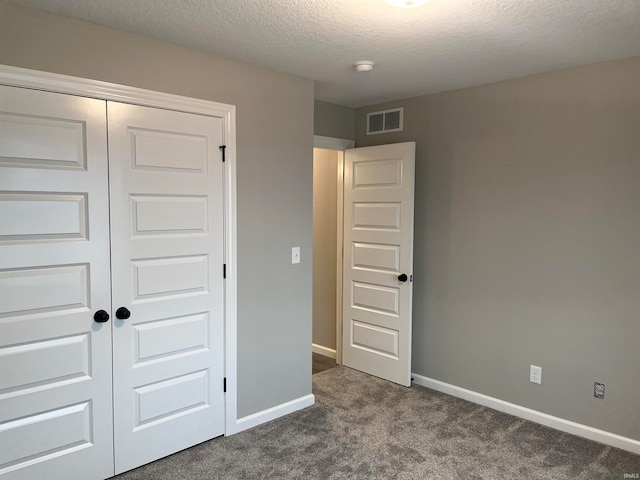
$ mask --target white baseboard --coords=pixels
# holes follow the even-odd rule
[[[315,344],[312,344],[312,352],[315,353],[332,358],[332,359],[336,359],[336,350],[330,348]]]
[[[312,405],[315,403],[315,397],[312,393],[305,396],[247,416],[241,418],[236,421],[236,427],[234,433],[238,433],[244,430],[251,428],[294,412]]]
[[[481,405],[558,430],[618,448],[640,455],[640,441],[629,438],[553,416],[518,405],[430,378],[413,373],[414,383],[444,393]]]

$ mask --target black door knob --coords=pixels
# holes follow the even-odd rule
[[[110,317],[108,313],[107,312],[103,310],[98,310],[94,315],[94,321],[100,323],[104,323],[108,321]]]
[[[125,307],[121,307],[116,310],[116,316],[118,319],[125,320],[129,318],[131,314],[129,310]]]
[[[401,274],[397,277],[399,282],[406,282],[408,278],[406,274],[402,273],[404,274]]]

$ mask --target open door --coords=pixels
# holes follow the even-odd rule
[[[402,143],[345,150],[344,183],[344,224],[342,355],[344,365],[405,386],[411,386],[412,281],[414,194],[415,142]]]

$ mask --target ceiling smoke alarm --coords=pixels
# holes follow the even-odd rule
[[[355,69],[359,72],[368,72],[372,70],[375,64],[375,62],[371,61],[356,61],[354,65]]]

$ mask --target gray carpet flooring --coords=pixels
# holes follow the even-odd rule
[[[116,477],[117,480],[310,479],[497,479],[579,479],[583,480],[636,478],[640,470],[640,456],[560,432],[456,398],[417,386],[404,388],[341,366],[313,375],[313,390],[316,397],[316,405],[236,435],[215,439]]]

